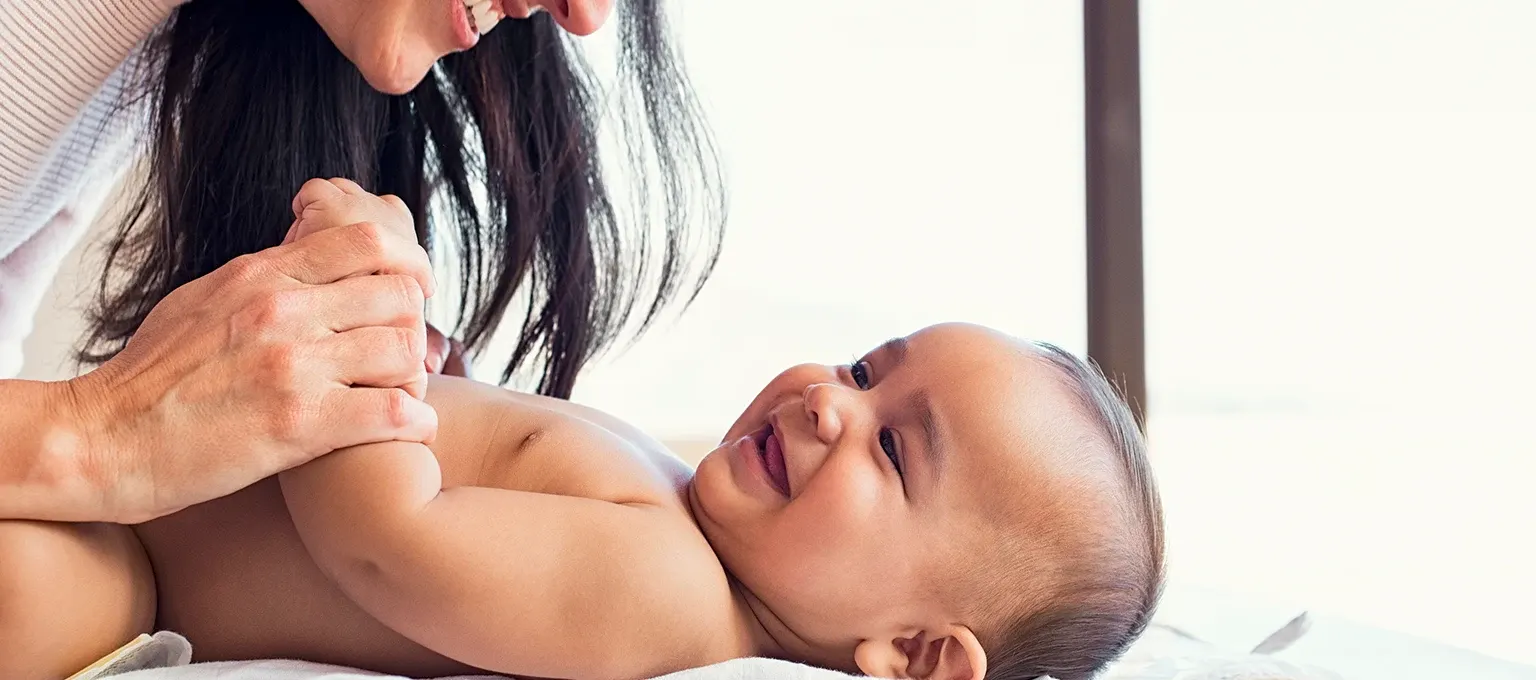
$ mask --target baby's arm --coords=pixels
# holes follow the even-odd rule
[[[697,542],[678,529],[687,527],[659,507],[617,504],[591,499],[477,487],[441,488],[441,471],[433,452],[418,443],[390,442],[339,450],[279,476],[294,525],[315,562],[360,607],[397,632],[445,656],[492,672],[541,677],[623,678],[650,677],[704,662],[707,635],[700,635],[701,585],[718,580],[704,560],[690,558]]]

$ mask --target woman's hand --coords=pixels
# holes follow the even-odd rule
[[[294,200],[295,219],[282,243],[287,244],[326,229],[344,226],[348,221],[369,211],[387,206],[405,209],[403,202],[391,195],[380,197],[374,196],[349,180],[332,179],[327,187],[318,180],[307,185]],[[426,372],[467,377],[469,364],[461,344],[447,336],[431,324],[427,322]]]
[[[175,290],[154,308],[124,350],[96,371],[66,383],[76,472],[99,483],[102,506],[87,514],[124,523],[142,522],[226,494],[340,447],[393,440],[429,442],[436,434],[436,413],[425,404],[427,337],[422,308],[434,285],[426,252],[416,243],[411,217],[398,198],[360,195],[340,182],[311,180],[293,203],[296,217],[322,215],[344,225],[317,231],[275,248],[239,257],[212,273]]]

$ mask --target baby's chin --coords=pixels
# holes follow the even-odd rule
[[[720,444],[700,458],[698,462],[694,467],[694,473],[688,482],[688,486],[696,490],[703,488],[707,489],[712,483],[714,466],[724,461],[718,460],[727,453],[725,450],[732,439],[726,442]]]
[[[689,500],[696,521],[705,519],[698,516],[700,512],[715,522],[721,521],[731,514],[734,501],[732,497],[736,492],[728,459],[730,441],[720,445],[702,457],[694,468],[694,473],[687,482]],[[709,521],[700,521],[701,525],[709,524]]]

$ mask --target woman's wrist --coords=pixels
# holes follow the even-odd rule
[[[0,460],[0,518],[60,521],[112,521],[105,491],[110,489],[109,476],[101,469],[106,457],[91,450],[89,433],[74,383],[3,380],[0,384],[0,403],[7,404],[0,416],[0,440],[5,442]]]

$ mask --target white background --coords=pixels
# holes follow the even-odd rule
[[[1273,599],[1536,664],[1536,581],[1531,578],[1536,523],[1532,313],[1536,169],[1536,4],[1517,0],[1301,2],[1276,3],[1180,0],[1142,2],[1146,236],[1152,449],[1167,508],[1171,573],[1179,581]],[[963,3],[857,0],[797,4],[694,0],[678,3],[681,43],[724,153],[732,208],[726,252],[716,276],[688,314],[591,369],[576,396],[670,439],[714,439],[770,376],[797,361],[846,361],[887,337],[944,319],[972,320],[1084,350],[1081,3],[1068,1],[978,0]],[[73,267],[41,315],[24,376],[53,377],[75,328]]]
[[[1167,504],[1171,572],[1180,580],[1275,599],[1536,664],[1536,581],[1530,577],[1536,526],[1533,366],[1536,235],[1536,4],[1511,1],[1271,3],[1181,0],[1143,3],[1145,197],[1152,447]],[[689,2],[683,7],[683,44],[726,155],[733,209],[726,255],[711,286],[682,322],[591,373],[577,396],[673,437],[714,438],[766,379],[795,361],[843,361],[887,336],[946,318],[969,319],[1083,350],[1081,4],[1009,0],[933,3],[842,0],[794,7],[746,2]]]

